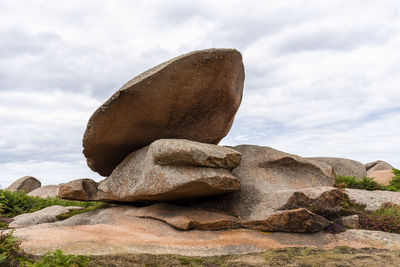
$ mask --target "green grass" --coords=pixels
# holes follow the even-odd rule
[[[61,250],[57,250],[53,252],[48,252],[40,257],[34,257],[26,254],[20,247],[20,242],[13,235],[13,231],[6,233],[0,233],[0,267],[16,266],[35,267],[76,267],[85,267],[91,258],[86,256],[74,255],[65,255]]]
[[[388,186],[383,185],[373,180],[373,178],[368,177],[364,177],[360,179],[355,178],[357,177],[340,175],[336,176],[335,181],[335,186],[337,187],[341,187],[357,189],[370,190],[370,191],[375,190],[383,190],[400,192],[400,170],[396,169],[393,169],[393,173],[395,174],[395,177],[393,178]]]
[[[14,217],[20,214],[34,212],[47,207],[56,205],[67,206],[78,206],[86,208],[93,206],[99,205],[98,202],[91,202],[71,201],[63,200],[57,197],[55,198],[48,198],[32,197],[27,195],[23,192],[12,192],[5,190],[0,190],[0,213],[1,217],[5,218]]]
[[[101,208],[105,208],[110,206],[111,204],[99,202],[92,206],[83,209],[73,210],[72,210],[69,212],[58,215],[55,217],[59,220],[64,220],[76,215],[87,212],[95,210]]]

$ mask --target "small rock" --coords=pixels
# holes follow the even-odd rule
[[[357,215],[348,215],[350,216],[345,216],[341,217],[341,220],[344,226],[348,228],[355,229],[361,229],[361,227],[359,223],[359,216]]]
[[[97,188],[98,184],[94,181],[90,179],[86,178],[82,179],[80,179],[74,180],[70,182],[62,184],[60,184],[58,194],[59,197],[63,199],[78,200],[86,201],[91,200],[95,200],[97,196]]]
[[[361,179],[365,176],[367,176],[365,165],[360,162],[354,160],[342,158],[326,157],[314,157],[310,158],[306,158],[318,164],[318,162],[323,162],[321,163],[329,164],[333,169],[336,175],[354,176],[355,177],[359,179]]]
[[[37,179],[35,177],[29,176],[25,176],[21,178],[12,183],[9,187],[6,188],[6,190],[15,192],[18,191],[25,191],[25,193],[28,193],[40,187],[41,186],[41,182]]]
[[[27,213],[19,215],[15,217],[14,216],[14,221],[9,224],[10,229],[11,228],[16,228],[25,227],[38,224],[54,222],[58,221],[57,217],[56,216],[61,214],[66,213],[73,209],[75,209],[78,207],[65,207],[57,205],[53,206],[51,206],[32,213]]]
[[[59,186],[60,185],[45,185],[47,186],[43,186],[31,191],[27,195],[31,196],[35,196],[39,197],[44,198],[50,197],[53,198],[58,196]]]
[[[366,163],[365,165],[367,172],[377,171],[384,170],[392,170],[394,167],[388,163],[384,161],[380,160],[377,160],[377,161]]]

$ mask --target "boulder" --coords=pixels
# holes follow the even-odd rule
[[[64,199],[77,200],[87,201],[92,200],[96,200],[97,194],[97,188],[98,184],[94,181],[90,179],[86,178],[82,179],[80,179],[74,180],[70,182],[62,184],[60,184],[58,194],[59,197]]]
[[[228,132],[241,101],[244,78],[244,70],[241,53],[233,49],[208,49],[193,52],[174,58],[155,67],[137,76],[124,85],[101,106],[94,112],[89,121],[83,139],[83,152],[87,159],[88,166],[103,176],[109,176],[113,170],[128,154],[150,144],[157,139],[168,138],[187,139],[204,143],[217,144]]]
[[[26,193],[28,193],[40,187],[41,186],[41,182],[37,179],[35,177],[29,176],[24,176],[14,182],[8,187],[7,186],[6,190],[15,192],[18,191],[23,191]]]
[[[330,165],[333,169],[336,175],[354,176],[355,177],[359,179],[361,179],[365,176],[367,176],[365,165],[360,162],[354,160],[342,158],[326,157],[313,157],[311,158],[306,158],[311,161],[312,161],[316,164],[320,163],[324,163]]]
[[[366,210],[372,211],[377,209],[383,204],[387,202],[393,203],[400,206],[400,192],[384,191],[379,190],[373,191],[346,188],[345,190],[349,197],[353,200],[361,204],[366,205]]]
[[[28,193],[27,195],[32,196],[34,196],[44,198],[50,197],[53,198],[58,196],[59,186],[60,185],[47,185],[38,188]]]
[[[81,193],[73,196],[69,193],[65,194],[61,186],[59,196],[63,198],[81,200],[88,200],[132,202],[149,202],[179,200],[184,200],[230,192],[240,188],[240,181],[228,171],[240,163],[241,154],[235,150],[225,147],[186,140],[172,139],[159,139],[150,145],[132,153],[117,166],[109,177],[99,183],[98,187],[92,190],[97,194]],[[76,191],[86,190],[82,185]],[[95,181],[90,183],[94,185]]]
[[[366,164],[365,165],[367,172],[377,171],[382,170],[392,170],[394,167],[390,165],[390,164],[386,162],[381,160],[376,160],[378,161],[370,162]]]
[[[61,214],[66,213],[74,209],[81,209],[81,207],[66,207],[55,205],[56,206],[51,206],[32,213],[27,213],[16,216],[12,222],[9,225],[10,228],[14,228],[25,227],[38,224],[54,222],[58,221],[56,216]]]
[[[375,181],[379,183],[387,186],[390,182],[395,176],[395,174],[391,171],[393,170],[377,170],[375,171],[368,171],[367,174],[368,177],[372,177]]]
[[[240,166],[233,170],[233,175],[239,179],[241,184],[240,190],[217,198],[211,201],[212,205],[218,205],[221,209],[237,215],[244,220],[262,220],[267,218],[276,210],[286,203],[293,193],[301,189],[320,186],[333,186],[334,180],[332,169],[330,166],[323,167],[319,166],[308,160],[295,155],[282,152],[271,148],[252,145],[241,145],[233,148],[233,149],[242,153],[242,160]],[[322,189],[315,196],[324,193]]]

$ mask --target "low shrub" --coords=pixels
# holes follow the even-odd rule
[[[393,172],[395,176],[390,182],[389,186],[387,188],[388,190],[393,191],[400,191],[400,170],[398,169],[393,169]]]
[[[20,248],[20,242],[13,236],[13,232],[11,231],[7,233],[0,233],[0,265],[1,267],[12,266],[21,266],[21,262],[29,261],[29,259],[23,252]]]
[[[48,252],[41,257],[41,259],[35,262],[24,262],[24,266],[29,267],[55,267],[53,266],[61,267],[65,266],[72,267],[85,267],[89,261],[91,259],[90,258],[86,256],[76,255],[65,255],[61,250],[57,250],[53,252]]]
[[[357,189],[361,189],[373,191],[374,190],[380,190],[395,191],[400,192],[400,170],[396,169],[393,169],[393,173],[395,174],[395,177],[393,178],[388,186],[382,185],[372,179],[374,178],[368,177],[364,177],[360,179],[355,178],[357,177],[340,175],[336,176],[335,181],[335,186],[337,187],[341,187]]]
[[[55,198],[48,198],[32,197],[27,195],[23,192],[13,192],[5,190],[0,190],[0,214],[4,217],[14,217],[20,214],[33,212],[44,208],[50,206],[58,205],[65,206],[78,206],[87,208],[88,207],[98,205],[98,202],[93,202],[71,201],[63,200],[57,197]]]
[[[359,221],[362,228],[369,230],[374,230],[395,233],[400,233],[400,206],[392,203],[383,203],[380,208],[372,212],[366,212],[359,215]]]

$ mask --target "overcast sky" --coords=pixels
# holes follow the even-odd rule
[[[230,133],[221,143],[225,145],[251,144],[264,145],[302,156],[326,156],[350,158],[364,163],[381,159],[400,169],[400,6],[398,0],[288,1],[277,0],[259,1],[188,1],[152,1],[84,0],[78,1],[0,0],[0,184],[3,188],[21,176],[30,175],[37,177],[44,184],[56,184],[83,177],[99,180],[99,176],[87,167],[82,151],[81,139],[87,122],[93,111],[127,81],[151,67],[178,55],[194,50],[208,48],[235,48],[242,52],[246,75],[243,100]]]

